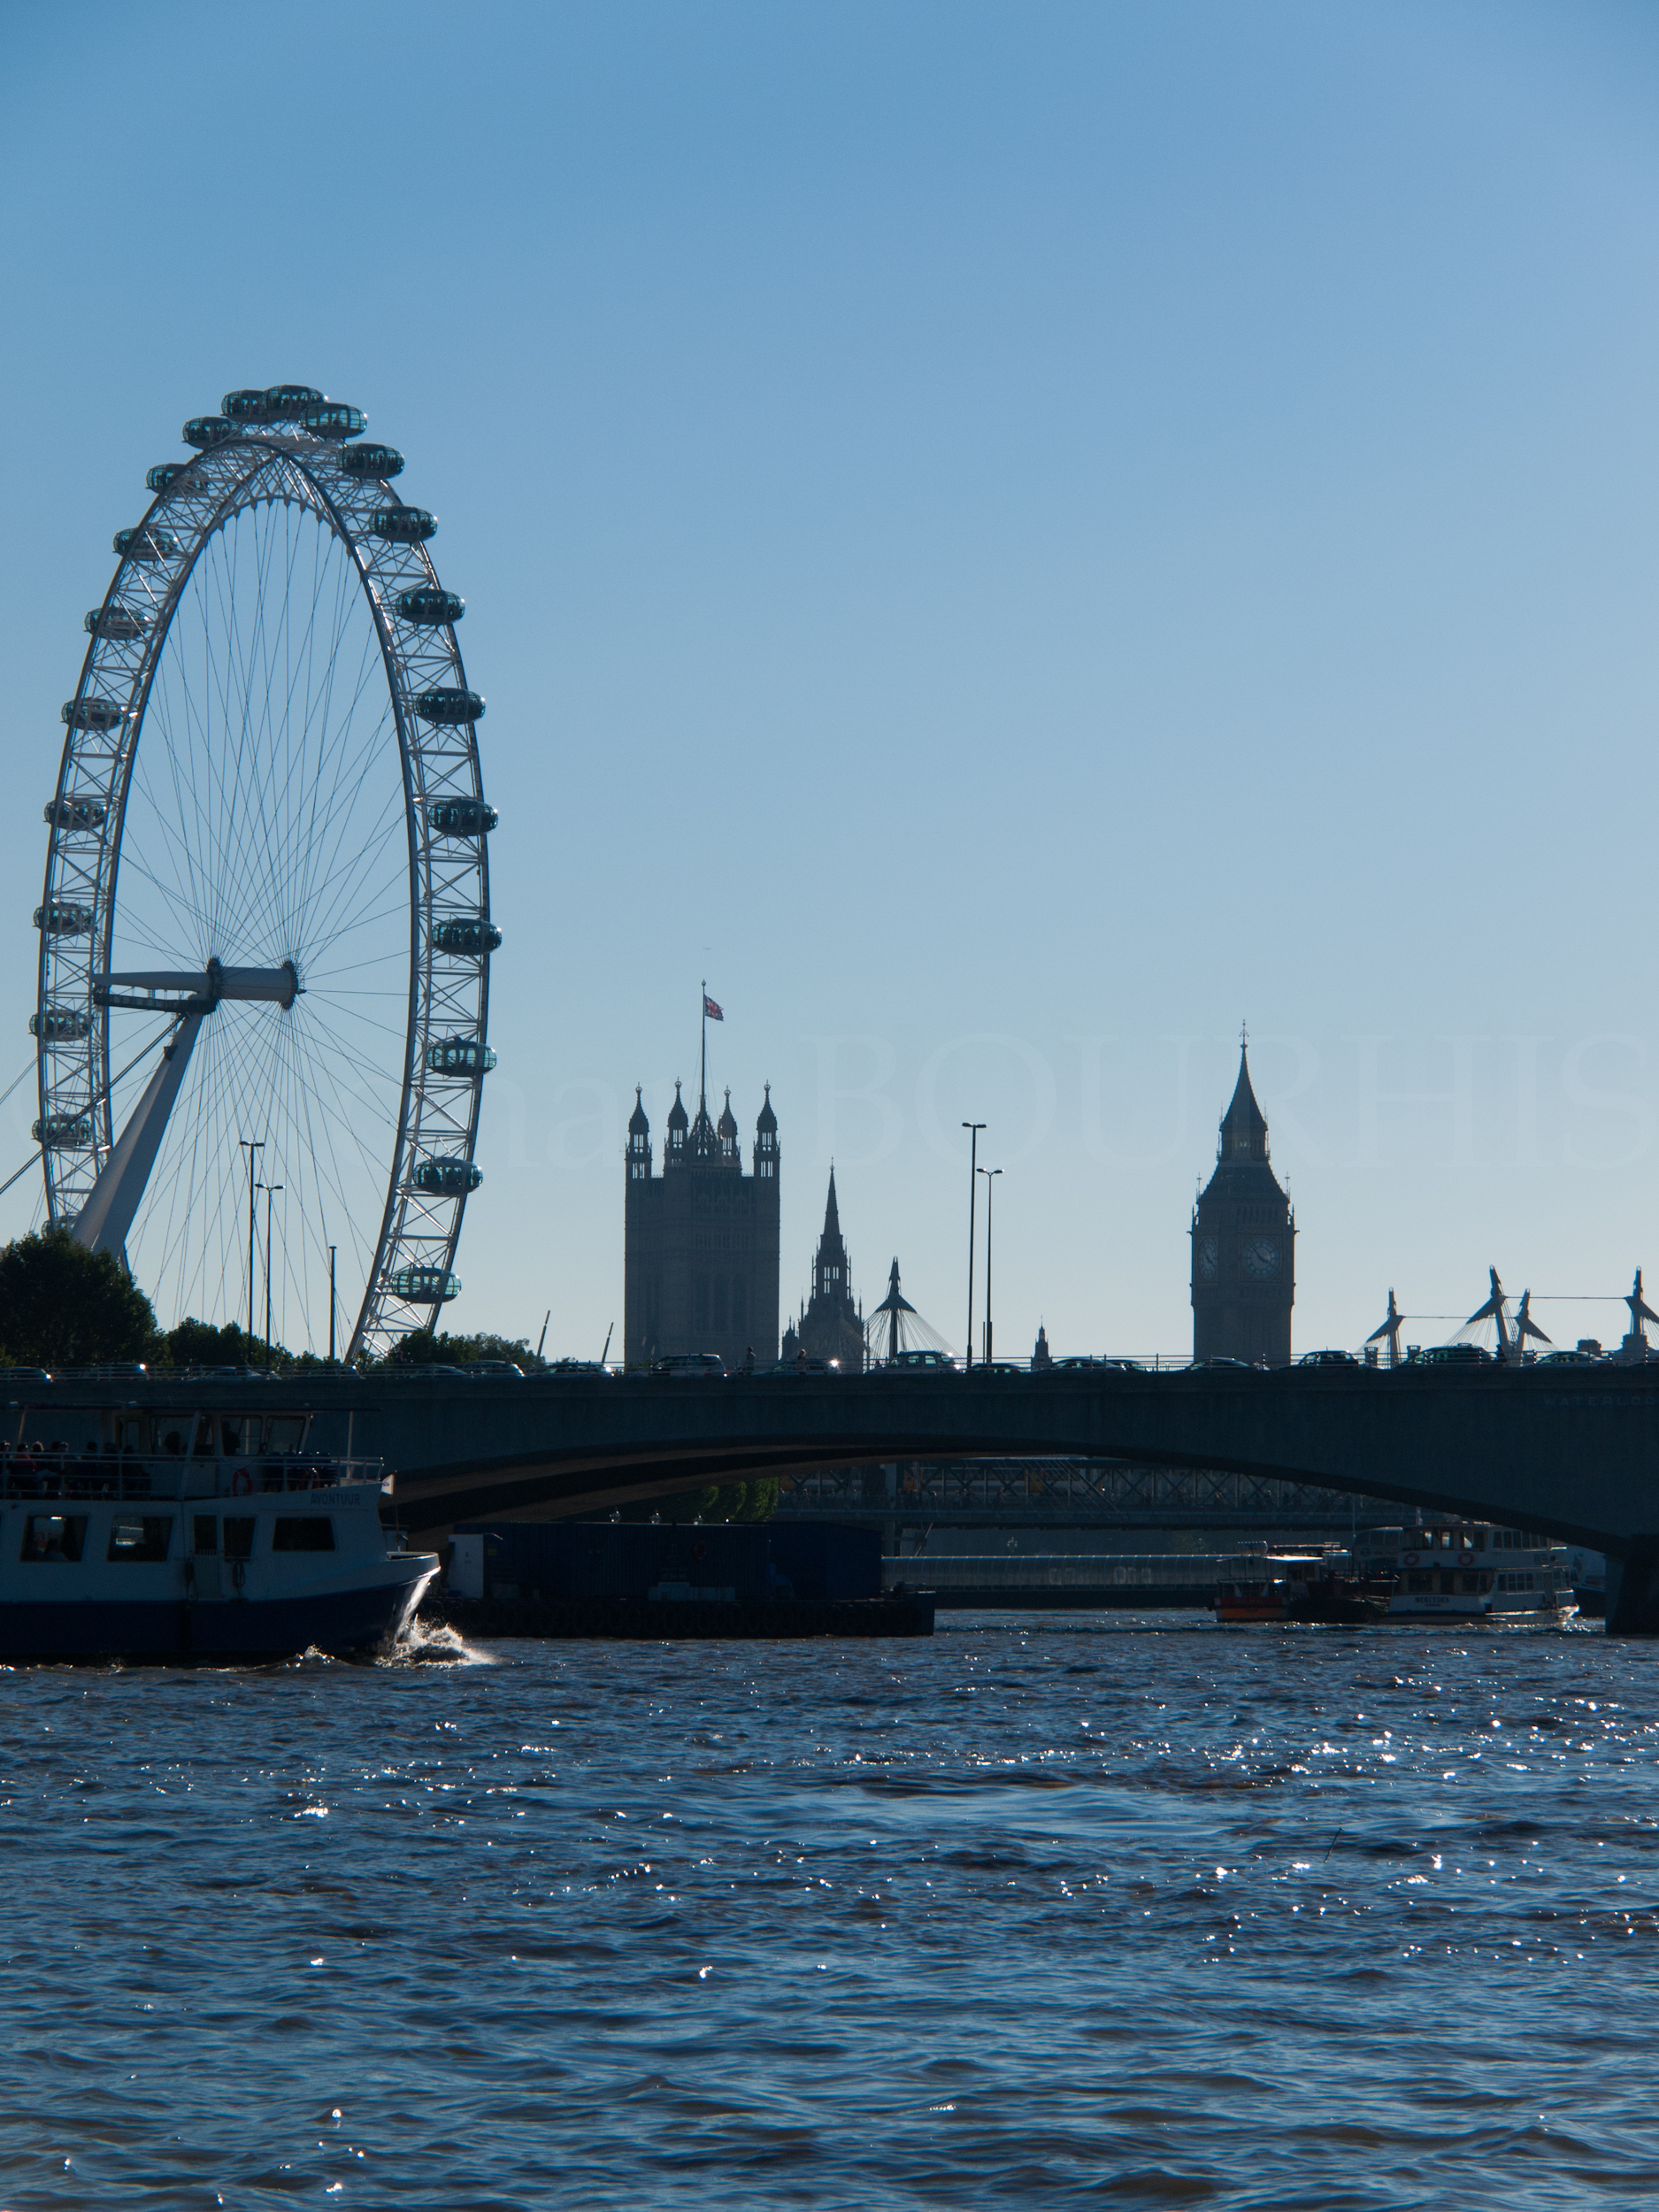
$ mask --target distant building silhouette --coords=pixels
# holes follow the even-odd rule
[[[849,1263],[840,1226],[834,1172],[832,1165],[824,1225],[815,1258],[810,1296],[802,1310],[798,1325],[792,1324],[784,1335],[781,1356],[786,1363],[803,1354],[808,1358],[838,1362],[844,1371],[861,1372],[864,1366],[865,1343],[862,1314],[851,1292]]]
[[[1248,1048],[1241,1048],[1240,1067],[1233,1099],[1221,1123],[1217,1166],[1195,1208],[1191,1225],[1191,1295],[1194,1312],[1194,1359],[1200,1361],[1217,1357],[1286,1364],[1291,1359],[1294,1221],[1290,1203],[1269,1164],[1268,1125],[1253,1092],[1248,1067]]]
[[[1046,1325],[1040,1324],[1039,1334],[1033,1350],[1031,1364],[1034,1371],[1049,1368],[1053,1364],[1050,1350],[1046,1334]]]
[[[777,1356],[780,1292],[780,1149],[769,1087],[757,1125],[752,1174],[744,1175],[729,1092],[718,1125],[710,1123],[703,1094],[695,1121],[688,1121],[678,1085],[669,1115],[661,1174],[653,1174],[649,1125],[639,1091],[628,1129],[626,1166],[624,1356],[634,1366],[674,1353],[716,1352],[734,1371],[752,1347],[757,1364],[771,1364]]]

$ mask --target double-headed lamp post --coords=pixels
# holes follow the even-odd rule
[[[239,1148],[248,1149],[249,1194],[250,1202],[248,1292],[249,1302],[248,1340],[250,1346],[254,1339],[256,1311],[256,1194],[259,1185],[257,1179],[257,1163],[255,1155],[265,1148],[265,1141],[238,1140]]]
[[[272,1327],[272,1214],[274,1195],[285,1189],[283,1186],[269,1186],[260,1183],[256,1187],[265,1191],[267,1197],[267,1232],[265,1258],[265,1343],[267,1364],[271,1356]]]
[[[985,1342],[984,1361],[987,1365],[993,1361],[994,1350],[992,1301],[993,1217],[994,1179],[1002,1173],[1002,1169],[978,1170],[987,1180],[987,1295],[986,1302]]]
[[[975,1202],[977,1194],[977,1134],[987,1125],[980,1123],[965,1121],[961,1125],[971,1131],[971,1152],[970,1259],[968,1277],[968,1307],[965,1365],[970,1371],[972,1363],[972,1335],[975,1243]]]

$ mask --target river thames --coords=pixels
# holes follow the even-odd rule
[[[930,1642],[661,1646],[526,1643],[368,1669],[312,1661],[257,1672],[11,1671],[0,1800],[10,1878],[1,2168],[5,2207],[286,2208],[299,2203],[453,2212],[550,2207],[1196,2206],[1286,2208],[1639,2206],[1659,2194],[1659,2131],[1649,2070],[1659,2007],[1659,1648],[1584,1630],[1480,1634],[1216,1630],[1197,1618],[953,1617]]]

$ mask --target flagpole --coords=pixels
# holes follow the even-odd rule
[[[701,985],[702,1031],[700,1089],[700,1104],[706,1108],[706,1039],[707,1007],[706,978]]]

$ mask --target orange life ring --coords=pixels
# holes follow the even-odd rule
[[[249,1469],[242,1467],[234,1471],[232,1483],[233,1495],[242,1496],[251,1494],[254,1486],[251,1474]]]

